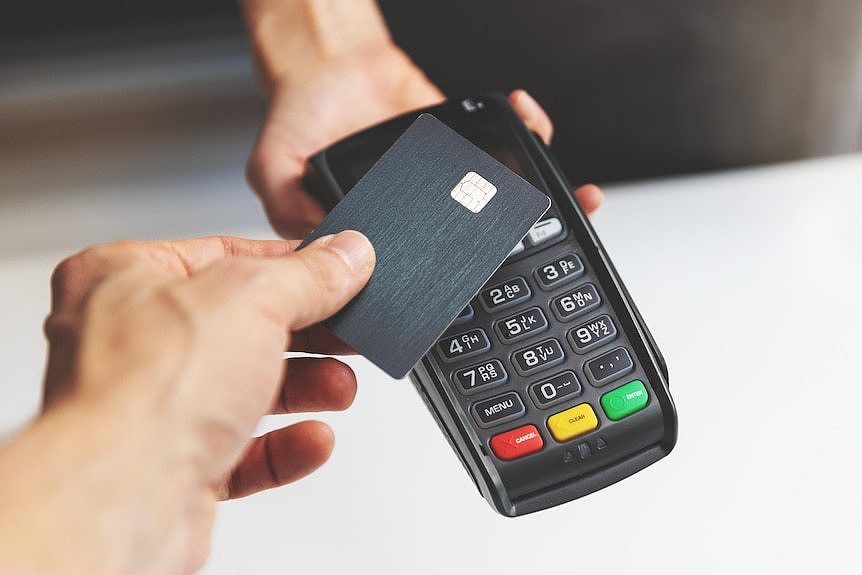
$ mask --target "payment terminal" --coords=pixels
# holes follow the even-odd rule
[[[428,112],[551,197],[551,208],[514,249],[507,259],[410,374],[410,378],[483,496],[501,515],[518,516],[567,502],[622,480],[667,455],[676,443],[677,419],[664,359],[584,212],[570,194],[570,186],[547,146],[528,130],[502,95],[482,95],[412,112],[346,138],[310,158],[308,185],[319,201],[330,210],[419,115]]]

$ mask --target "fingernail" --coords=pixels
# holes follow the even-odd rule
[[[351,270],[357,273],[366,271],[374,260],[374,251],[372,246],[368,239],[362,234],[355,231],[349,230],[341,232],[336,235],[328,242],[327,247],[336,252],[345,262]]]

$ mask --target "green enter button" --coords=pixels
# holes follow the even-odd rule
[[[609,419],[616,421],[632,414],[644,408],[648,404],[649,396],[647,391],[642,381],[638,380],[634,380],[601,396],[600,402],[605,413]]]

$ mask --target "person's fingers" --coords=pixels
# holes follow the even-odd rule
[[[218,500],[234,499],[247,496],[260,491],[291,483],[309,474],[321,466],[329,457],[334,445],[334,435],[327,425],[318,421],[305,421],[266,434],[252,440],[238,464],[224,481],[214,487]]]
[[[315,324],[307,328],[294,332],[292,335],[289,348],[285,351],[313,353],[331,355],[355,355],[357,352],[351,347],[342,341],[324,326],[320,324]]]
[[[299,245],[299,240],[288,241],[280,240],[252,240],[236,237],[214,236],[210,237],[171,241],[124,241],[90,247],[62,261],[54,270],[51,281],[52,289],[52,307],[54,311],[76,309],[91,291],[106,278],[121,269],[133,265],[147,266],[154,271],[173,277],[185,277],[220,259],[245,256],[274,257],[289,254]]]
[[[587,184],[579,187],[573,191],[573,195],[587,214],[591,215],[601,206],[604,196],[603,190],[594,184]]]
[[[550,144],[553,134],[553,123],[543,108],[529,93],[522,89],[516,89],[509,96],[509,101],[522,120],[529,129],[539,135],[546,144]]]
[[[334,314],[359,292],[370,278],[375,262],[374,249],[366,237],[356,231],[345,231],[338,234],[321,237],[302,249],[280,258],[240,258],[230,261],[219,262],[194,275],[186,287],[186,296],[197,307],[205,312],[248,310],[251,303],[258,313],[270,319],[273,325],[290,332],[304,329]]]
[[[188,276],[218,260],[237,257],[280,257],[292,253],[302,240],[255,240],[231,236],[211,236],[183,240],[160,242],[151,242],[157,248],[163,248],[165,252],[174,256],[178,262],[182,264]]]
[[[144,242],[119,242],[110,244],[92,246],[61,261],[54,270],[51,279],[52,303],[52,314],[62,311],[77,311],[80,305],[94,288],[106,278],[121,268],[136,262],[146,262],[149,258]]]
[[[550,144],[553,134],[553,123],[541,105],[524,90],[519,89],[512,92],[509,96],[509,100],[513,107],[527,126],[530,129],[538,134],[546,144]],[[592,214],[599,208],[605,195],[600,188],[592,184],[587,184],[572,191],[573,195],[587,214]]]
[[[362,289],[370,277],[375,263],[374,248],[364,235],[355,231],[344,231],[337,234],[319,238],[304,248],[294,252],[288,257],[268,261],[277,273],[280,280],[276,296],[280,299],[281,308],[288,327],[294,331],[308,327],[332,315],[341,308]]]
[[[295,155],[296,149],[269,133],[273,128],[267,125],[255,144],[246,167],[246,178],[250,186],[259,197],[269,220],[276,232],[285,237],[303,237],[319,224],[325,215],[324,207],[306,191],[303,182],[303,176],[305,172],[305,162]]]
[[[330,411],[340,411],[348,408],[352,403],[356,395],[357,383],[353,370],[347,365],[333,358],[296,358],[289,360],[282,385],[271,412],[275,414],[303,412]]]

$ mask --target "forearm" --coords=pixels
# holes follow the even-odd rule
[[[283,80],[289,81],[292,76],[303,74],[323,60],[351,54],[391,42],[385,22],[374,0],[241,0],[260,80],[268,93],[273,85]]]
[[[192,482],[191,467],[179,464],[179,458],[168,455],[175,440],[168,435],[167,427],[155,421],[141,425],[134,415],[110,409],[102,402],[73,399],[43,416],[0,450],[0,563],[4,572],[15,573],[130,573],[141,566],[150,565],[159,554],[166,527],[178,523],[175,516],[182,512],[175,494]]]

